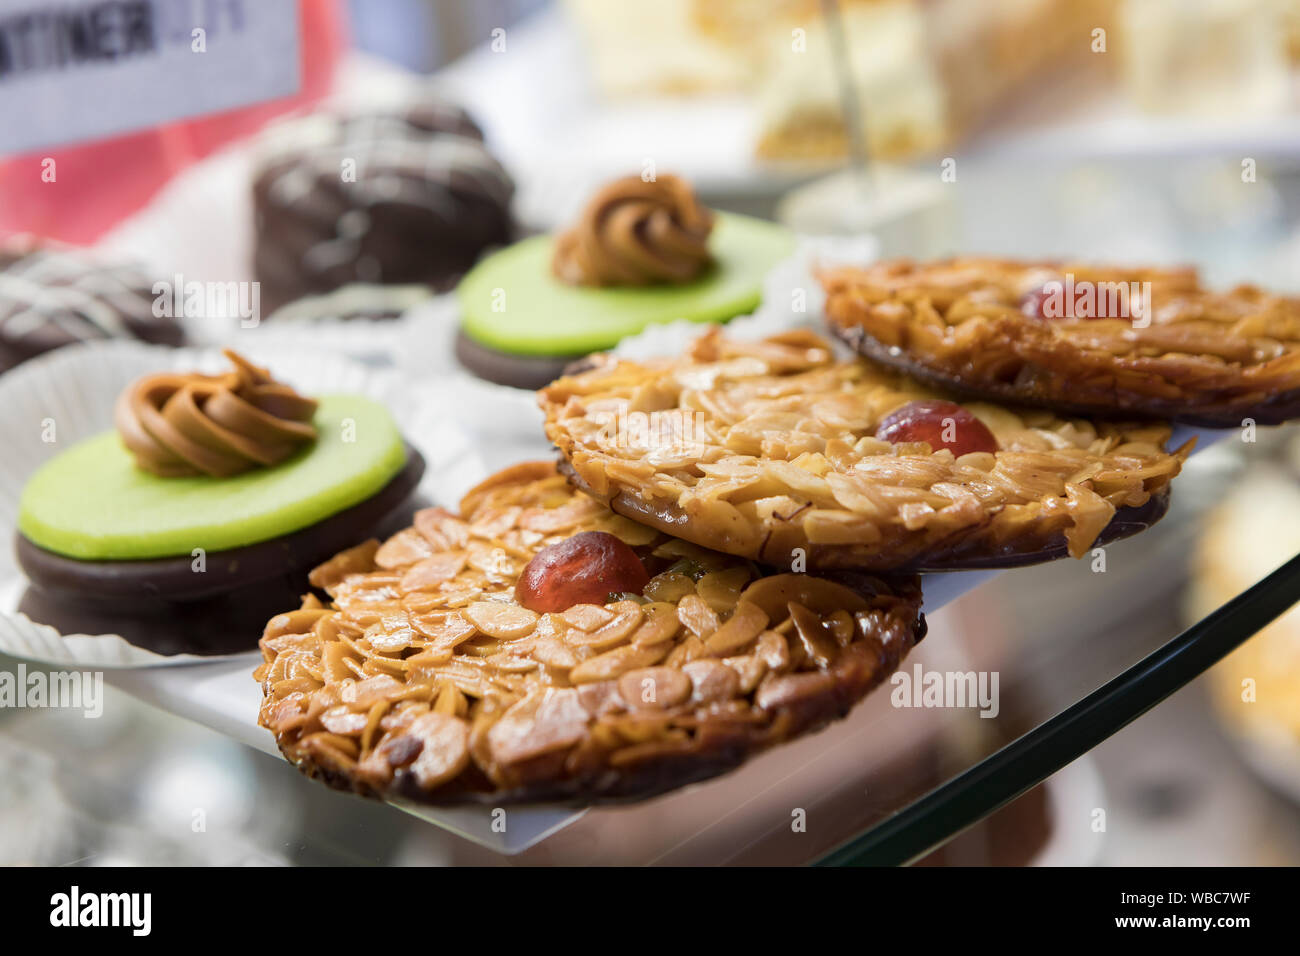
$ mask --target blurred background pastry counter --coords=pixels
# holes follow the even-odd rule
[[[426,83],[472,115],[484,150],[456,153],[476,174],[499,163],[515,192],[496,182],[482,209],[511,202],[520,235],[566,224],[600,182],[649,167],[686,176],[707,206],[780,221],[802,234],[874,237],[884,257],[983,253],[1199,266],[1210,285],[1255,282],[1300,296],[1300,2],[1289,0],[845,0],[561,0],[369,0],[335,4],[305,0],[300,9],[317,23],[327,103],[391,104]],[[931,636],[908,663],[1000,673],[1002,707],[999,715],[895,708],[884,689],[831,729],[748,764],[732,778],[634,807],[596,810],[516,857],[504,857],[387,807],[326,791],[277,760],[205,728],[172,719],[108,685],[101,719],[57,711],[0,708],[0,863],[803,863],[912,795],[918,795],[1073,702],[1300,551],[1300,429],[1229,435],[1189,463],[1168,518],[1147,534],[1108,549],[1105,571],[1070,560],[998,577],[931,617]],[[1300,864],[1300,612],[1292,611],[1198,681],[925,863]],[[99,249],[184,274],[253,279],[255,212],[249,172],[266,143],[244,130],[210,153],[154,171],[135,208],[106,210],[86,227]],[[398,312],[434,292],[407,288],[397,297],[362,299],[359,313]],[[791,809],[806,810],[810,828],[791,831]],[[753,794],[743,807],[726,804],[741,789]],[[0,656],[0,671],[17,672],[19,661]],[[496,222],[482,245],[507,237]]]

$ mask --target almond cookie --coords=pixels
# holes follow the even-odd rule
[[[747,561],[692,545],[630,521],[575,491],[549,462],[509,468],[468,493],[457,515],[437,507],[416,513],[413,525],[382,543],[374,539],[342,553],[312,572],[311,583],[329,593],[329,604],[308,596],[301,608],[272,618],[260,643],[265,661],[255,675],[265,690],[259,722],[273,732],[284,755],[304,772],[342,790],[432,803],[566,801],[577,803],[640,799],[730,770],[752,754],[838,718],[891,673],[925,632],[916,578],[891,583],[866,575],[774,574]]]
[[[823,272],[828,320],[834,333],[868,358],[970,396],[1044,407],[1067,413],[1109,417],[1169,419],[1209,427],[1239,427],[1246,418],[1261,424],[1276,424],[1300,416],[1300,301],[1244,285],[1223,293],[1205,289],[1192,269],[1108,268],[1066,263],[967,258],[924,264],[900,261]]]
[[[859,360],[837,361],[827,341],[802,329],[754,343],[730,341],[717,331],[703,336],[679,359],[636,362],[600,358],[591,369],[559,380],[539,393],[548,435],[564,457],[563,469],[579,487],[621,514],[709,547],[781,567],[886,571],[1018,566],[1069,554],[1079,558],[1096,544],[1129,535],[1154,523],[1167,509],[1168,487],[1191,446],[1165,451],[1172,430],[1165,424],[1100,423],[1059,417],[1047,411],[953,402]]]

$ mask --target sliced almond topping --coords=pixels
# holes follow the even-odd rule
[[[452,648],[474,636],[478,629],[466,619],[462,612],[438,612],[427,615],[410,617],[412,625],[422,634],[435,644],[441,647]]]
[[[571,671],[569,676],[572,683],[577,684],[616,678],[633,669],[650,666],[659,662],[667,652],[668,648],[662,644],[648,646],[626,645],[599,655],[582,662]]]
[[[602,505],[592,499],[584,497],[576,497],[560,507],[548,509],[525,509],[519,520],[520,527],[548,534],[553,534],[574,528],[583,521],[603,514],[605,510]]]
[[[367,713],[354,711],[344,704],[340,704],[323,712],[319,718],[322,726],[332,733],[343,735],[358,735],[365,729],[368,719]]]
[[[352,548],[345,550],[312,570],[307,578],[313,587],[329,590],[349,575],[368,572],[375,568],[375,556],[380,546],[378,539],[371,539]]]
[[[409,647],[416,638],[416,632],[405,624],[398,626],[390,626],[378,621],[365,632],[365,637],[373,650],[379,653],[394,653]]]
[[[794,622],[797,633],[808,659],[813,661],[819,668],[826,668],[832,665],[839,655],[839,646],[830,631],[825,627],[821,618],[799,603],[790,603],[789,608],[791,618]]]
[[[740,680],[735,670],[720,661],[707,658],[704,658],[686,663],[681,669],[693,682],[693,700],[698,703],[707,704],[730,699],[739,692]]]
[[[487,736],[492,755],[500,763],[510,765],[574,745],[584,736],[589,718],[577,695],[576,689],[547,688],[515,703],[490,729]]]
[[[762,633],[757,642],[754,652],[756,656],[762,660],[769,669],[776,672],[783,672],[792,665],[788,642],[781,633],[769,630]]]
[[[408,528],[400,531],[382,544],[378,549],[374,558],[377,567],[389,570],[405,567],[432,555],[432,549],[428,541],[413,528]]]
[[[667,667],[653,667],[632,670],[624,673],[618,682],[618,689],[621,697],[628,707],[635,709],[668,709],[684,702],[692,693],[692,682],[687,675],[680,670]]]
[[[705,640],[705,646],[710,654],[719,657],[729,656],[738,652],[755,640],[768,624],[768,616],[759,606],[747,600],[742,600],[735,604],[735,610],[731,617]]]
[[[691,578],[683,574],[674,572],[657,575],[644,590],[643,595],[651,601],[662,602],[674,605],[687,595],[695,594],[695,585]]]
[[[717,614],[699,595],[691,594],[683,598],[678,604],[677,615],[682,624],[700,638],[707,638],[717,630],[720,622]]]
[[[533,644],[532,657],[543,665],[560,670],[567,670],[576,666],[580,660],[573,649],[558,638],[553,636],[539,639]]]
[[[651,645],[671,640],[678,632],[681,626],[675,606],[660,602],[654,602],[643,607],[644,620],[631,639],[634,644],[643,645]]]
[[[587,604],[579,604],[571,607],[562,613],[563,619],[571,625],[585,631],[593,631],[610,621],[614,618],[614,613],[599,605]]]
[[[344,684],[340,695],[341,700],[353,709],[367,711],[376,701],[396,699],[406,691],[406,685],[386,674],[379,674],[351,684]]]
[[[463,548],[469,540],[469,525],[454,514],[441,508],[427,508],[415,513],[413,523],[414,529],[434,548],[440,551],[449,551]]]
[[[804,574],[782,574],[762,578],[749,585],[742,594],[742,598],[759,606],[768,616],[769,621],[776,623],[785,620],[788,615],[788,605],[793,602],[828,613],[838,610],[853,612],[866,609],[869,605],[861,595],[846,586],[822,578]]]
[[[622,601],[610,606],[615,615],[607,623],[589,633],[576,630],[569,631],[568,640],[575,645],[601,651],[628,642],[644,618],[644,613],[640,605],[632,601]]]
[[[748,582],[752,576],[748,567],[742,565],[704,574],[696,584],[696,591],[716,613],[723,614],[734,608],[741,590]]]
[[[464,716],[468,709],[468,700],[460,690],[452,682],[442,682],[434,702],[433,711],[451,716]]]
[[[405,737],[420,742],[418,753],[407,765],[422,788],[432,789],[460,774],[469,763],[469,723],[451,715],[434,712],[425,714],[414,720],[406,732]],[[393,758],[406,759],[415,746],[396,744],[400,737],[393,740],[395,752],[389,755],[391,764]]]
[[[464,617],[480,631],[488,636],[507,640],[517,638],[531,633],[538,619],[537,613],[514,604],[494,601],[479,601],[469,605],[463,612]]]
[[[418,562],[404,573],[399,585],[402,591],[426,591],[454,578],[464,569],[466,561],[464,551],[452,551],[433,555]]]
[[[723,659],[723,663],[732,668],[739,678],[739,694],[749,694],[756,688],[759,682],[766,674],[768,669],[764,660],[754,656],[742,656]]]

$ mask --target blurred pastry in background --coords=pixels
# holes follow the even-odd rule
[[[486,148],[475,122],[459,107],[425,98],[400,109],[363,113],[319,113],[278,124],[265,133],[253,188],[255,216],[255,265],[264,310],[269,313],[288,302],[357,282],[389,288],[416,285],[445,291],[488,249],[510,242],[515,233],[509,206],[515,189],[511,177]]]
[[[1203,288],[1196,270],[1098,266],[1064,261],[1030,261],[969,257],[918,263],[905,259],[823,271],[820,277],[827,294],[826,313],[833,332],[864,356],[938,385],[981,398],[1044,407],[1071,414],[1162,418],[1211,427],[1238,427],[1246,420],[1272,425],[1300,417],[1300,301],[1245,284],[1224,292]]]
[[[742,52],[700,30],[697,21],[698,0],[635,0],[611,3],[606,0],[565,0],[565,8],[580,31],[598,91],[605,97],[615,99],[739,92],[749,85],[750,67]]]
[[[821,0],[633,0],[615,5],[593,0],[568,0],[566,7],[584,35],[598,90],[608,99],[732,94],[752,99],[757,113],[756,155],[764,159],[822,164],[842,159],[850,150],[834,41]],[[932,151],[952,142],[1030,81],[1089,62],[1093,29],[1110,26],[1115,0],[1019,0],[1013,3],[972,3],[968,0],[841,0],[838,4],[856,97],[870,151],[877,157],[898,158]]]
[[[597,191],[571,227],[557,234],[531,237],[485,258],[467,275],[456,290],[463,318],[455,349],[461,364],[480,377],[496,383],[534,390],[556,379],[572,361],[608,348],[654,324],[683,319],[695,322],[721,322],[752,311],[761,301],[763,277],[779,261],[793,252],[794,240],[786,228],[761,220],[704,208],[685,179],[661,173],[650,181],[634,174],[614,180]]]
[[[971,3],[967,0],[843,0],[839,6],[853,87],[868,151],[874,156],[893,159],[933,151],[953,142],[1029,81],[1089,62],[1092,29],[1109,24],[1112,0],[1024,0],[1014,3]],[[775,2],[773,15],[757,32],[733,41],[754,44],[759,64],[755,88],[759,114],[758,156],[772,160],[827,161],[847,156],[850,143],[844,120],[842,81],[837,72],[835,38],[818,2]],[[740,15],[738,8],[756,6],[748,2],[713,0],[716,24]]]
[[[867,148],[875,157],[898,158],[933,151],[949,140],[951,132],[942,76],[928,48],[924,9],[919,3],[885,1],[844,3],[840,15]],[[822,162],[844,158],[850,151],[834,35],[820,12],[821,4],[810,4],[811,9],[767,23],[761,32],[764,67],[755,87],[759,129],[756,152],[763,159]]]
[[[155,278],[134,264],[109,262],[76,248],[38,241],[29,237],[17,237],[0,246],[0,373],[37,355],[65,345],[114,338],[132,338],[155,344],[181,345],[185,337],[181,325],[171,315],[155,315]]]
[[[411,284],[387,286],[365,283],[350,283],[329,292],[297,298],[279,307],[267,317],[279,327],[295,322],[309,323],[323,321],[382,321],[400,318],[409,310],[434,297],[437,293],[429,286]]]
[[[1291,2],[1284,4],[1284,20],[1287,33],[1288,52],[1293,62],[1300,62],[1300,4]]]
[[[1261,465],[1244,475],[1219,506],[1208,515],[1195,555],[1188,608],[1195,620],[1206,616],[1300,553],[1300,454],[1294,454],[1289,467]],[[1210,687],[1216,711],[1243,747],[1243,753],[1259,771],[1300,799],[1300,607],[1295,607],[1247,641],[1210,672]],[[1300,441],[1292,435],[1291,447],[1300,453]]]
[[[1121,29],[1123,74],[1127,93],[1141,109],[1156,112],[1198,112],[1222,115],[1269,114],[1283,110],[1293,102],[1290,58],[1296,53],[1300,32],[1300,5],[1292,0],[1121,0],[1119,19]]]

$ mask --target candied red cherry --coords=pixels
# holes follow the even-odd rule
[[[1067,283],[1058,278],[1031,289],[1022,296],[1020,301],[1021,311],[1029,317],[1046,320],[1076,318],[1086,320],[1114,318],[1135,318],[1141,316],[1143,305],[1140,293],[1131,292],[1123,283],[1106,287],[1093,283]]]
[[[540,550],[526,566],[516,586],[515,597],[522,606],[538,612],[561,612],[577,604],[605,604],[611,593],[641,593],[649,581],[649,575],[635,551],[619,538],[606,532],[590,531],[581,533]]]
[[[1047,319],[1046,304],[1049,298],[1049,291],[1043,287],[1037,287],[1031,289],[1023,295],[1020,301],[1021,312],[1032,318]]]
[[[997,441],[987,427],[966,409],[955,403],[941,400],[916,400],[896,409],[883,419],[877,429],[875,438],[893,443],[928,442],[934,452],[945,447],[958,457],[974,452],[997,452]]]

